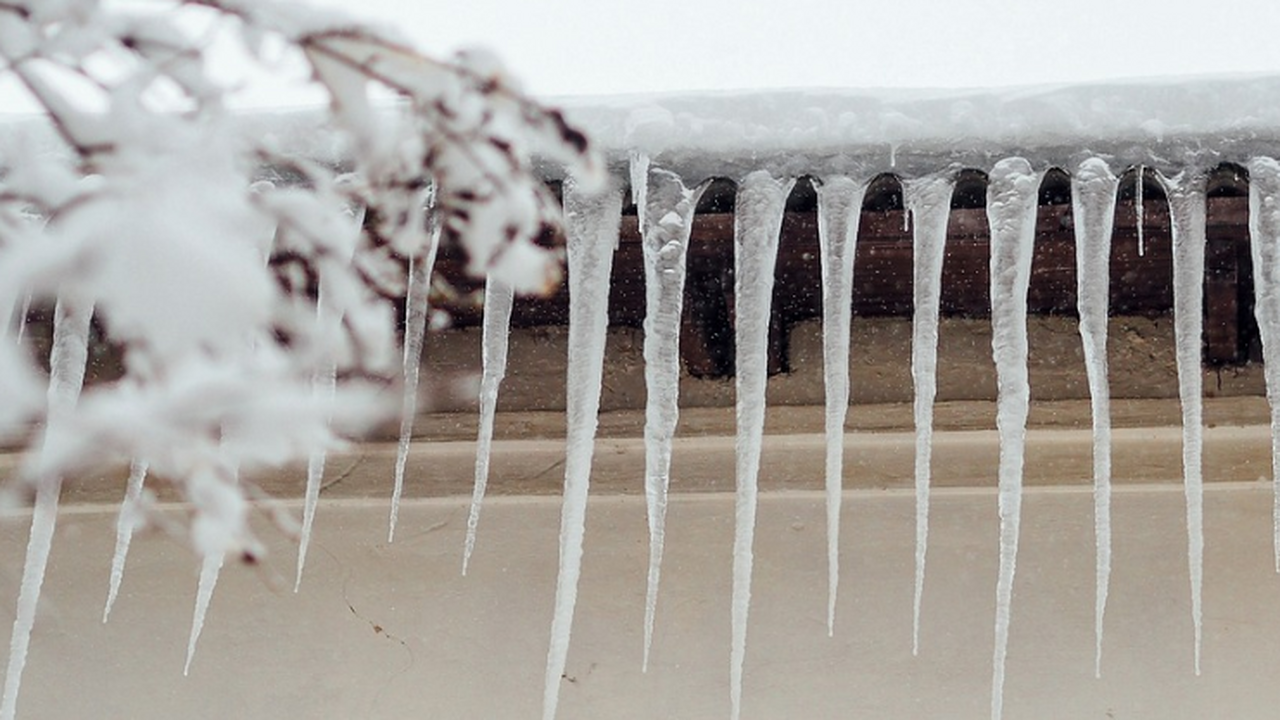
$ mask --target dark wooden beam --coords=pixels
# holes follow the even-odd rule
[[[706,213],[695,218],[690,239],[682,350],[687,369],[698,377],[732,374],[733,213]],[[1205,295],[1205,361],[1216,364],[1247,361],[1249,340],[1257,335],[1251,312],[1252,277],[1248,249],[1248,198],[1215,196],[1208,201]],[[1111,314],[1158,316],[1172,311],[1172,246],[1168,206],[1161,199],[1148,198],[1144,204],[1143,245],[1140,253],[1133,201],[1118,202],[1111,256]],[[902,210],[862,213],[855,264],[854,313],[860,316],[911,316],[913,257],[911,234]],[[813,212],[788,212],[784,218],[779,247],[770,348],[770,369],[782,372],[787,366],[787,329],[794,323],[821,317],[821,279],[816,216]],[[980,318],[989,315],[989,230],[985,208],[964,208],[951,210],[943,271],[942,314]],[[1031,314],[1076,314],[1075,244],[1070,204],[1040,206],[1028,306]],[[612,276],[610,323],[616,326],[641,327],[644,316],[644,271],[636,216],[625,216]],[[512,318],[516,327],[567,323],[567,291],[564,287],[549,297],[519,299]],[[467,294],[481,286],[463,275],[460,258],[442,252],[438,270]],[[480,311],[470,302],[449,305],[456,325],[478,324]]]

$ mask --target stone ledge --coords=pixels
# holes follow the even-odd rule
[[[562,440],[500,440],[493,444],[489,493],[496,496],[553,495],[562,492],[564,447]],[[845,435],[845,489],[906,489],[914,484],[914,435],[909,432],[853,433]],[[1113,482],[1119,485],[1140,485],[1181,479],[1181,429],[1174,427],[1116,429],[1113,434]],[[1034,429],[1027,432],[1025,483],[1029,486],[1077,486],[1092,483],[1092,443],[1090,430]],[[932,483],[937,488],[994,488],[999,449],[998,436],[994,430],[940,431],[934,435]],[[408,461],[404,491],[407,498],[470,495],[473,486],[475,443],[468,441],[413,442]],[[1223,427],[1205,429],[1204,478],[1207,483],[1268,481],[1271,467],[1270,432],[1266,426]],[[817,490],[823,486],[825,446],[822,434],[767,435],[763,442],[760,475],[761,490]],[[372,443],[329,456],[322,494],[323,498],[387,498],[392,490],[396,444]],[[735,440],[733,436],[678,437],[674,444],[671,492],[731,492],[733,487]],[[644,446],[640,438],[600,438],[596,444],[591,494],[638,494],[643,492]],[[123,494],[126,469],[118,466],[65,485],[64,500],[70,503],[118,503]],[[251,479],[270,495],[283,499],[302,496],[306,468],[298,466],[254,475]],[[154,483],[162,499],[172,498],[161,483]]]

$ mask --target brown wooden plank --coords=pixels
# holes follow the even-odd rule
[[[1207,363],[1220,365],[1234,362],[1239,358],[1241,350],[1239,339],[1239,293],[1238,268],[1235,238],[1231,235],[1231,228],[1219,225],[1208,230],[1206,248],[1204,294],[1204,359]]]
[[[695,216],[690,242],[682,347],[686,365],[694,374],[714,376],[732,372],[732,293],[733,213],[721,212]],[[1206,261],[1206,360],[1217,363],[1242,362],[1247,356],[1245,346],[1256,333],[1247,295],[1252,282],[1247,257],[1247,197],[1215,197],[1208,200],[1208,246]],[[1111,314],[1156,316],[1172,312],[1172,252],[1168,206],[1162,199],[1149,197],[1144,204],[1144,249],[1139,254],[1133,201],[1117,203],[1111,261]],[[912,309],[912,240],[901,209],[862,214],[855,263],[853,310],[859,316],[910,316]],[[821,317],[821,276],[815,212],[788,212],[783,220],[774,297],[775,317],[771,319],[771,367],[786,367],[786,330],[796,322]],[[960,208],[950,214],[943,272],[942,313],[980,318],[989,314],[989,254],[988,221],[984,208]],[[1073,222],[1070,204],[1041,206],[1037,219],[1037,238],[1027,307],[1031,313],[1075,313],[1076,291]],[[644,277],[636,217],[627,215],[622,222],[620,243],[614,264],[610,319],[612,325],[641,326],[644,315]],[[516,326],[566,323],[568,292],[563,288],[549,297],[518,299],[512,319]],[[438,267],[464,290],[480,288],[479,283],[462,275],[462,261],[443,252]],[[461,302],[451,309],[458,325],[478,324],[479,314],[473,304]]]

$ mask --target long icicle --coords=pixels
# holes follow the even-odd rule
[[[582,558],[586,508],[599,407],[608,316],[608,299],[613,255],[618,241],[621,218],[621,192],[611,189],[596,195],[586,195],[570,180],[565,187],[565,210],[569,268],[568,277],[570,299],[566,412],[567,426],[564,492],[561,520],[558,575],[544,687],[544,720],[554,720],[560,685],[566,664]]]
[[[816,187],[818,206],[818,228],[823,296],[823,346],[825,401],[825,486],[827,521],[828,596],[827,619],[828,637],[833,636],[839,583],[839,547],[840,519],[843,482],[844,425],[848,409],[850,394],[849,370],[853,280],[857,236],[866,184],[846,177],[830,177]]]
[[[1206,238],[1206,201],[1203,176],[1185,171],[1171,178],[1160,175],[1169,200],[1173,248],[1175,338],[1180,401],[1182,408],[1183,473],[1188,535],[1188,558],[1194,640],[1194,667],[1196,676],[1200,674],[1202,629],[1201,594],[1203,574],[1203,548],[1202,385],[1203,288]]]
[[[403,366],[403,375],[405,384],[388,533],[388,542],[392,542],[394,538],[412,433],[417,410],[418,391],[421,361],[427,326],[428,306],[432,273],[439,243],[439,229],[431,234],[430,245],[424,258],[414,258],[410,268],[407,291]]]
[[[1260,333],[1269,406],[1272,447],[1273,498],[1273,550],[1276,573],[1280,573],[1280,164],[1274,158],[1252,158],[1248,164],[1250,193],[1249,225],[1254,273],[1255,315]]]
[[[1111,565],[1111,430],[1107,351],[1110,280],[1109,270],[1114,217],[1119,181],[1102,159],[1091,158],[1082,162],[1072,179],[1072,206],[1075,235],[1079,326],[1091,399],[1093,438],[1094,508],[1095,514],[1095,677],[1101,677],[1102,644]]]
[[[322,447],[312,451],[308,458],[302,526],[300,530],[294,592],[299,592],[306,561],[323,481],[328,449]],[[337,374],[337,361],[332,355],[326,354],[322,358],[312,377],[313,395],[331,409],[336,392]],[[317,288],[316,313],[316,329],[323,335],[339,332],[343,316],[328,309],[328,293],[322,276]],[[349,207],[353,229],[363,225],[367,209],[361,207]],[[351,262],[349,255],[345,261]],[[332,417],[326,417],[327,423]]]
[[[15,335],[15,342],[20,345],[22,344],[27,328],[31,305],[33,301],[33,295],[28,292],[25,297],[20,310],[20,314],[17,320],[17,331]]]
[[[914,393],[916,522],[915,577],[913,608],[912,653],[917,656],[919,649],[920,622],[927,555],[934,403],[937,391],[937,354],[942,272],[951,197],[955,181],[949,174],[917,179],[907,183],[904,192],[907,208],[915,218],[913,237],[914,256],[912,342],[912,373]]]
[[[208,610],[225,558],[223,552],[206,555],[203,559],[198,584],[197,595],[190,632],[183,672],[184,677],[188,675],[195,653],[198,641],[202,632]]]
[[[113,555],[108,594],[104,607],[102,621],[107,622],[120,589],[131,541],[137,525],[138,505],[141,497],[148,466],[145,461],[134,460],[131,464],[130,473],[127,483],[125,497],[121,505],[117,520],[115,549]]]
[[[299,591],[307,557],[323,479],[327,455],[325,448],[319,448],[312,451],[308,458],[302,526],[300,531],[294,590],[295,594]],[[324,366],[317,368],[312,377],[312,391],[317,399],[322,399],[326,406],[331,406],[336,392],[336,379],[337,367],[334,358],[326,357],[321,361]],[[322,280],[318,289],[316,320],[317,327],[324,331],[327,324],[340,324],[341,316],[336,316],[326,308],[326,291]]]
[[[468,517],[462,565],[462,575],[466,576],[475,544],[480,513],[487,486],[496,408],[500,386],[505,376],[508,352],[510,325],[514,294],[510,287],[491,277],[486,282],[484,300],[482,338],[482,376],[479,395],[480,415],[476,454],[473,492]]]
[[[652,640],[664,545],[666,512],[673,439],[677,425],[680,370],[679,344],[686,270],[687,248],[696,206],[704,188],[688,189],[678,176],[666,171],[654,169],[633,180],[643,182],[645,188],[636,194],[648,205],[641,214],[646,292],[646,313],[644,323],[644,351],[646,388],[645,459],[646,463],[645,488],[649,536],[649,561],[646,593],[642,671],[647,671]]]
[[[777,180],[764,171],[757,171],[745,176],[738,190],[734,225],[735,257],[736,451],[736,483],[731,623],[730,692],[732,720],[739,719],[753,564],[753,548],[756,517],[759,464],[764,421],[768,363],[767,351],[776,258],[786,199],[795,180]]]
[[[992,699],[992,720],[1000,720],[1003,709],[1003,691],[1020,523],[1025,436],[1030,397],[1028,374],[1027,296],[1034,245],[1040,177],[1023,158],[1009,158],[997,163],[989,177],[987,210],[991,231],[990,286],[992,314],[992,348],[998,379],[997,425],[1000,443],[999,467],[1000,561],[997,588]]]
[[[299,592],[305,566],[326,465],[327,453],[322,449],[316,449],[309,455],[304,500],[303,518],[300,533],[295,579],[294,592]],[[312,380],[314,393],[318,396],[325,398],[326,404],[331,406],[336,389],[336,364],[331,359],[326,361],[326,366],[315,373]]]
[[[56,526],[61,477],[44,477],[38,479],[30,532],[11,640],[10,653],[3,694],[0,700],[0,720],[13,720],[48,559]],[[88,356],[88,340],[93,307],[91,303],[59,297],[55,309],[53,343],[50,359],[50,374],[46,436],[57,429],[74,407],[82,390]]]

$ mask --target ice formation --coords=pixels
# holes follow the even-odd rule
[[[732,720],[739,719],[753,564],[753,552],[757,499],[757,485],[765,411],[765,395],[768,367],[767,349],[777,250],[787,196],[795,179],[778,179],[763,171],[756,171],[743,178],[737,193],[734,226],[736,390],[736,483],[731,622],[730,692]]]
[[[188,676],[198,641],[203,629],[208,609],[225,559],[225,555],[218,553],[207,555],[203,558],[199,578],[195,605],[183,670],[183,675]]]
[[[1268,399],[1271,411],[1270,420],[1272,443],[1272,469],[1275,488],[1273,507],[1273,549],[1276,572],[1280,573],[1280,164],[1271,158],[1253,158],[1248,165],[1250,183],[1249,218],[1255,294],[1255,313],[1261,337]]]
[[[304,571],[326,463],[326,452],[321,448],[309,454],[304,499],[303,519],[300,531],[294,590],[298,593]],[[323,366],[316,371],[312,379],[313,392],[327,403],[331,403],[336,391],[336,380],[337,366],[331,357],[323,361]],[[341,319],[329,317],[334,313],[326,309],[325,286],[321,285],[318,290],[316,321],[318,326],[337,323]]]
[[[644,229],[647,207],[648,174],[651,164],[651,160],[648,154],[638,151],[632,151],[629,155],[629,165],[631,200],[636,207],[638,228]]]
[[[927,550],[934,402],[937,390],[937,353],[942,271],[951,197],[955,183],[949,174],[912,180],[905,185],[904,194],[907,209],[915,218],[913,241],[914,264],[913,303],[912,373],[914,393],[916,523],[915,578],[913,609],[912,652],[918,654],[921,604],[923,595]]]
[[[0,720],[13,720],[37,609],[56,524],[61,483],[61,477],[42,478],[37,488],[31,526],[11,639],[11,646],[3,693],[0,703]],[[55,310],[48,393],[48,413],[46,435],[61,422],[77,401],[83,386],[88,356],[88,343],[93,304],[80,299],[59,296]]]
[[[313,528],[326,462],[326,454],[324,450],[318,450],[310,454],[308,460],[306,482],[304,494],[304,509],[299,541],[294,590],[296,593],[300,588]],[[313,380],[315,393],[331,400],[336,390],[336,364],[328,362],[326,366],[317,372]]]
[[[12,635],[9,660],[0,712],[0,719],[11,720],[15,717],[17,701],[45,573],[55,531],[61,480],[41,483],[37,489],[30,532]]]
[[[418,389],[421,361],[427,327],[428,305],[432,274],[438,246],[439,234],[433,233],[431,243],[424,257],[413,259],[409,273],[404,338],[403,374],[405,386],[395,468],[394,483],[389,521],[388,542],[393,541],[396,527],[413,427],[417,411]]]
[[[990,285],[992,316],[992,349],[998,378],[997,425],[1000,441],[998,477],[998,497],[1000,521],[1000,556],[997,588],[991,720],[1000,720],[1003,709],[1003,689],[1020,524],[1025,436],[1030,397],[1028,374],[1027,300],[1034,243],[1040,176],[1024,158],[1012,158],[998,162],[990,173],[987,210],[991,231]]]
[[[1145,255],[1145,234],[1144,187],[1145,169],[1144,165],[1138,165],[1135,174],[1135,185],[1134,204],[1135,222],[1137,241],[1137,250],[1140,257]]]
[[[1148,166],[1168,193],[1173,234],[1175,315],[1195,670],[1200,672],[1202,566],[1203,562],[1201,350],[1206,201],[1201,166],[1206,155],[1249,158],[1280,143],[1280,80],[1211,81],[1186,87],[1124,86],[1046,90],[1038,93],[912,93],[868,95],[807,91],[748,96],[633,98],[570,108],[569,116],[589,126],[617,168],[627,162],[646,262],[646,487],[650,548],[645,605],[643,666],[648,666],[657,606],[673,439],[679,410],[679,336],[688,246],[699,190],[683,180],[741,176],[734,227],[737,421],[730,666],[731,715],[739,718],[751,590],[757,487],[765,405],[768,333],[778,235],[792,178],[807,172],[823,179],[817,190],[823,293],[827,628],[833,634],[838,593],[844,425],[848,411],[851,295],[863,180],[889,164],[906,176],[904,225],[912,231],[914,256],[912,376],[914,391],[916,536],[912,648],[918,652],[929,529],[929,501],[941,275],[955,171],[959,167],[986,168],[1012,146],[1024,157],[998,161],[990,173],[992,352],[998,376],[1000,558],[996,597],[991,714],[1001,717],[1020,518],[1023,456],[1028,405],[1026,306],[1041,168],[1074,167],[1072,182],[1079,322],[1091,398],[1096,556],[1094,674],[1100,674],[1111,559],[1110,495],[1111,443],[1107,354],[1109,262],[1119,181],[1111,168],[1134,167],[1138,254],[1146,253],[1143,178]],[[587,497],[600,396],[612,254],[618,238],[622,198],[617,190],[589,196],[569,182],[566,195],[571,295],[565,485],[555,603],[545,677],[544,719],[554,718],[566,663],[582,557]],[[1280,196],[1280,162],[1255,156],[1249,161],[1251,246],[1272,424],[1276,571],[1280,572]],[[475,482],[463,559],[464,575],[471,556],[487,480],[497,397],[505,370],[513,292],[492,280],[487,284]],[[0,718],[12,718],[56,517],[58,482],[38,487]],[[412,431],[435,244],[411,268],[403,361],[405,392],[388,538],[394,533]],[[89,309],[65,300],[57,308],[50,392],[50,427],[56,427],[59,408],[75,401],[83,378]],[[104,621],[117,597],[147,468],[135,461],[121,510]],[[203,561],[184,674],[188,670],[224,557],[212,554]],[[301,579],[323,471],[324,455],[310,458],[297,577]],[[1160,141],[1160,157],[1147,147],[1152,116],[1171,129]],[[330,392],[334,381],[331,367],[316,373],[317,393]],[[1189,92],[1213,99],[1188,103]]]
[[[1110,274],[1109,270],[1118,180],[1103,159],[1091,158],[1081,163],[1072,180],[1073,222],[1076,239],[1077,299],[1080,332],[1090,393],[1093,430],[1093,449],[1096,565],[1095,636],[1095,676],[1101,677],[1102,640],[1111,566],[1111,454],[1110,395],[1107,366],[1107,345]]]
[[[644,324],[644,352],[647,395],[645,431],[645,489],[650,548],[645,610],[642,670],[647,671],[655,618],[665,534],[665,521],[673,439],[678,418],[680,367],[679,345],[688,247],[696,205],[705,186],[689,190],[679,177],[660,169],[646,170],[643,177],[633,177],[633,191],[646,205],[640,216],[646,285],[646,312]]]
[[[827,622],[828,636],[833,636],[839,583],[839,538],[843,475],[844,427],[850,396],[849,368],[853,278],[857,236],[866,184],[840,175],[822,180],[816,187],[818,206],[818,229],[823,297],[823,357],[825,400],[825,486],[827,522],[828,595]]]
[[[482,374],[479,395],[480,413],[476,455],[474,487],[469,511],[461,574],[466,575],[475,543],[481,508],[488,481],[491,447],[499,388],[505,376],[508,348],[510,321],[514,298],[512,288],[493,278],[488,278],[485,289],[482,340]]]
[[[24,339],[33,298],[31,294],[27,294],[22,304],[18,318],[15,340],[17,344],[21,345]]]
[[[1196,675],[1200,674],[1202,625],[1201,598],[1203,565],[1202,388],[1203,383],[1201,362],[1203,322],[1202,314],[1206,235],[1206,200],[1203,175],[1193,171],[1184,171],[1173,177],[1160,176],[1169,200],[1173,248],[1175,342],[1180,402],[1182,406],[1182,457],[1187,521],[1189,574],[1191,591],[1191,608],[1194,633],[1194,666]]]
[[[149,464],[136,460],[131,463],[130,473],[126,487],[126,493],[119,512],[116,529],[117,533],[110,575],[108,593],[103,612],[103,623],[107,622],[121,586],[128,553],[133,535],[138,523],[138,517],[141,511],[139,505]]]
[[[554,720],[558,703],[560,682],[565,669],[582,559],[589,482],[602,384],[612,258],[619,237],[622,203],[621,191],[609,190],[591,196],[569,181],[565,187],[565,221],[568,247],[569,325],[566,416],[567,426],[564,492],[561,521],[559,564],[544,687],[544,720]]]

